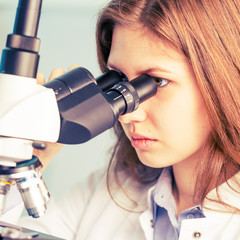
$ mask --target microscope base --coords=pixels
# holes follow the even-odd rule
[[[37,240],[64,240],[53,236],[48,235],[35,231],[25,228],[24,228],[14,225],[0,221],[0,239],[7,240],[30,240],[28,239]]]

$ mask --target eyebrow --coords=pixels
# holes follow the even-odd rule
[[[160,67],[156,66],[158,67],[150,67],[142,70],[136,73],[138,75],[145,74],[143,73],[149,74],[151,72],[155,72],[157,71],[167,73],[171,73],[171,71],[167,69]],[[121,70],[116,67],[112,64],[107,64],[108,68],[110,68],[116,71],[121,72],[122,72]]]

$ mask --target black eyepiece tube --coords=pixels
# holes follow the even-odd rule
[[[157,88],[157,84],[154,78],[146,74],[143,74],[138,77],[130,81],[131,84],[137,92],[139,97],[140,103],[141,103],[151,97],[156,94]]]
[[[109,101],[112,105],[115,112],[115,115],[120,115],[128,113],[133,111],[137,109],[140,103],[141,103],[156,94],[157,90],[157,84],[154,78],[146,74],[144,74],[128,82],[120,82],[115,85],[107,92],[107,96]]]
[[[113,86],[119,82],[123,80],[121,75],[116,71],[112,70],[110,70],[104,73],[96,79],[96,81],[98,85],[101,89],[102,91],[106,91],[110,89]]]
[[[154,78],[146,74],[140,76],[130,81],[120,81],[124,75],[119,74],[116,72],[108,72],[102,76],[100,76],[102,82],[96,81],[92,74],[87,69],[81,68],[76,68],[43,85],[46,87],[53,89],[55,92],[61,118],[61,130],[59,136],[58,142],[68,144],[75,144],[82,143],[87,141],[108,129],[114,126],[120,115],[134,111],[139,105],[139,103],[153,96],[157,91],[158,86]],[[114,86],[110,87],[114,82],[118,82]],[[101,89],[109,89],[105,91]]]
[[[42,0],[19,0],[15,21],[13,33],[15,34],[27,36],[32,37],[36,37],[39,23],[40,15],[41,10]]]

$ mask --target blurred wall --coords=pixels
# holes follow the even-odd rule
[[[59,67],[65,70],[72,64],[77,64],[86,68],[91,71],[94,76],[98,76],[100,72],[97,62],[95,42],[95,25],[99,10],[105,4],[106,0],[70,0],[66,1],[52,0],[43,0],[43,4],[38,34],[38,36],[41,40],[39,71],[45,74],[47,79],[52,69]],[[109,130],[86,143],[79,145],[71,145],[64,146],[63,150],[55,157],[43,174],[44,179],[52,195],[59,195],[78,181],[80,181],[87,176],[91,172],[103,166],[108,162],[110,149],[111,149],[115,140],[112,130]],[[0,0],[0,27],[1,31],[0,38],[0,50],[4,49],[7,34],[12,33],[15,16],[18,0]]]

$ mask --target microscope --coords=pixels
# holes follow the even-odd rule
[[[42,85],[38,85],[36,79],[39,57],[40,40],[37,36],[42,0],[19,0],[14,26],[13,33],[7,36],[6,47],[3,51],[0,66],[0,214],[4,213],[8,192],[11,186],[16,185],[22,197],[25,206],[29,215],[35,218],[42,216],[46,210],[47,202],[50,196],[46,186],[41,176],[41,163],[37,157],[32,155],[34,148],[45,149],[45,142],[57,142],[65,144],[78,144],[86,142],[101,133],[113,127],[117,121],[119,116],[134,111],[139,104],[154,95],[157,90],[157,84],[154,78],[144,74],[130,81],[115,71],[107,71],[96,79],[86,68],[76,68],[53,80]],[[0,239],[57,239],[28,233],[32,231],[21,228],[15,235],[17,227],[9,226],[9,224],[0,223]]]

